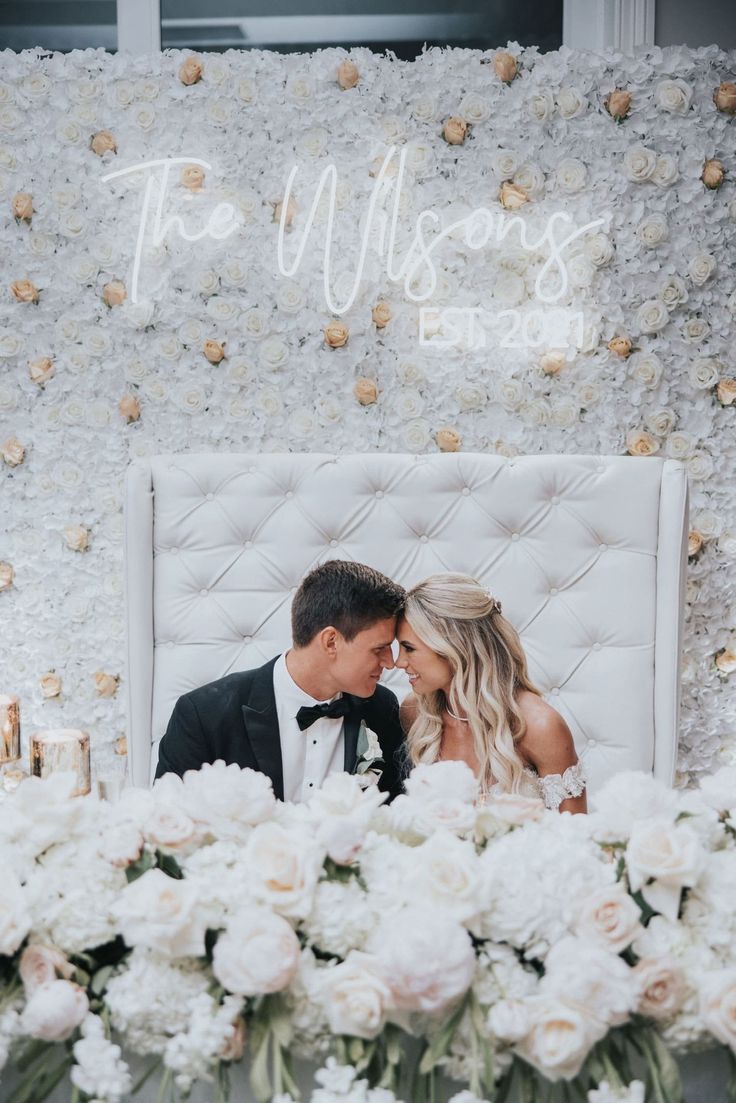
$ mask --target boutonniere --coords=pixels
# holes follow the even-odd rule
[[[357,757],[355,773],[361,777],[366,784],[377,784],[382,774],[385,764],[382,750],[377,734],[367,727],[364,721],[361,721],[358,734],[357,749]]]

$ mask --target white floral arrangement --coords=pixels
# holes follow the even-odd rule
[[[715,47],[651,49],[634,54],[524,48],[512,42],[503,50],[429,49],[410,64],[360,48],[295,55],[237,50],[202,57],[179,51],[136,57],[90,49],[61,54],[3,51],[0,85],[0,255],[2,302],[0,321],[0,477],[11,528],[0,543],[1,667],[13,676],[1,690],[20,694],[30,727],[75,727],[83,714],[99,762],[125,734],[123,694],[117,692],[125,663],[122,569],[122,479],[127,461],[166,450],[309,451],[479,451],[507,455],[560,452],[672,457],[687,464],[692,512],[678,784],[734,760],[735,712],[727,683],[736,669],[736,613],[727,580],[736,559],[734,496],[736,389],[734,322],[736,54]],[[563,208],[580,224],[609,210],[610,224],[578,240],[566,260],[571,289],[562,306],[583,309],[586,321],[580,348],[448,348],[438,357],[418,344],[417,308],[371,259],[353,306],[337,319],[326,309],[318,262],[281,279],[274,261],[282,214],[290,257],[305,228],[314,183],[328,162],[337,166],[334,293],[343,302],[353,283],[362,219],[386,151],[392,147],[406,152],[406,178],[399,209],[400,232],[411,234],[418,213],[484,206],[531,222]],[[504,248],[473,254],[456,238],[438,258],[438,281],[432,307],[483,306],[495,312],[533,307],[537,262],[509,236]],[[218,201],[234,205],[243,229],[220,243],[169,236],[145,254],[138,302],[132,302],[131,270],[145,181],[102,178],[119,169],[167,156],[200,159],[171,171],[171,208],[197,233]],[[280,207],[291,166],[300,166],[293,198]],[[327,205],[318,205],[315,239],[325,236]]]
[[[536,798],[501,794],[477,806],[475,778],[464,762],[416,766],[394,803],[354,774],[332,774],[306,804],[278,803],[266,776],[219,761],[183,776],[166,775],[149,790],[125,789],[119,803],[70,796],[74,781],[68,774],[28,779],[0,804],[0,848],[5,866],[0,904],[0,1067],[14,1061],[23,1076],[14,1103],[39,1103],[67,1070],[82,1099],[120,1103],[132,1087],[126,1055],[136,1054],[162,1069],[162,1083],[187,1095],[195,1081],[212,1081],[225,1099],[230,1064],[248,1054],[253,1090],[259,1100],[298,1095],[291,1065],[293,1055],[322,1064],[331,1091],[374,1103],[432,1088],[438,1074],[459,1082],[458,1103],[565,1084],[592,1103],[640,1099],[639,1088],[668,1103],[678,1098],[677,1053],[723,1045],[736,1068],[736,769],[725,768],[683,794],[640,772],[619,774],[598,793],[590,816],[552,813]],[[421,1050],[413,1074],[405,1053],[409,1036]],[[333,1099],[324,1085],[315,1090],[314,1103]]]

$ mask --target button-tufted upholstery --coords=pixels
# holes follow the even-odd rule
[[[371,564],[407,587],[437,571],[460,570],[479,578],[502,601],[503,610],[522,635],[533,680],[569,723],[593,789],[612,773],[625,768],[645,769],[672,783],[677,741],[680,648],[687,527],[687,482],[682,464],[651,458],[543,455],[512,459],[476,454],[413,456],[374,453],[337,456],[318,454],[216,454],[159,456],[132,464],[128,472],[126,510],[126,571],[128,600],[130,757],[134,783],[148,785],[156,766],[158,744],[178,695],[228,673],[258,666],[290,644],[290,599],[305,572],[326,558],[350,558]],[[394,670],[384,680],[400,697],[408,687],[403,673]]]

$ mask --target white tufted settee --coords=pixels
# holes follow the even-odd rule
[[[671,784],[677,748],[680,649],[687,540],[687,483],[683,465],[655,458],[543,455],[512,459],[476,454],[414,456],[374,453],[354,454],[167,454],[131,464],[127,479],[125,535],[128,635],[129,747],[132,781],[147,786],[156,768],[159,741],[179,695],[231,672],[257,666],[289,646],[291,597],[304,573],[323,560],[338,557],[367,562],[407,587],[437,571],[460,570],[475,576],[502,601],[503,610],[521,634],[533,680],[569,723],[592,790],[612,773],[629,768],[647,770]],[[409,687],[401,671],[384,677],[400,698]]]

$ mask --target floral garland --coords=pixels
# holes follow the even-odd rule
[[[734,313],[736,55],[714,47],[653,49],[632,55],[561,50],[544,54],[512,43],[504,50],[430,49],[410,64],[365,50],[324,50],[306,55],[229,51],[204,58],[177,51],[136,58],[91,49],[63,54],[3,51],[0,87],[0,189],[2,260],[0,477],[12,526],[0,545],[0,596],[4,622],[0,658],[32,726],[79,726],[82,716],[98,758],[126,749],[123,704],[117,691],[124,664],[121,480],[128,460],[163,451],[224,449],[241,451],[334,450],[629,453],[642,463],[652,453],[686,462],[692,490],[680,784],[734,757],[734,711],[723,685],[736,668],[736,607],[728,579],[736,559]],[[343,302],[353,282],[361,218],[388,148],[405,152],[407,175],[398,213],[403,234],[421,211],[483,206],[531,220],[564,206],[581,223],[609,211],[607,226],[580,239],[566,259],[571,288],[562,305],[584,308],[585,333],[578,349],[451,347],[440,357],[418,344],[417,306],[371,262],[354,305],[340,318],[326,310],[317,255],[290,279],[279,277],[275,259],[280,225],[291,252],[304,229],[314,184],[328,161],[337,166],[334,292]],[[433,306],[515,311],[531,304],[538,265],[509,236],[503,248],[474,254],[455,239],[441,255]],[[131,269],[144,181],[107,175],[161,156],[193,158],[171,172],[171,206],[196,231],[215,201],[232,203],[243,229],[225,240],[188,242],[173,233],[145,252],[138,302],[131,301]],[[293,164],[301,166],[293,195],[283,207],[285,181]],[[314,232],[325,233],[326,205],[319,203]]]
[[[186,1094],[197,1080],[214,1081],[225,1098],[228,1066],[249,1051],[253,1089],[259,1100],[297,1094],[290,1063],[293,1054],[323,1063],[332,1090],[362,1077],[364,1099],[382,1103],[405,1090],[412,1100],[441,1073],[465,1084],[459,1099],[504,1099],[509,1091],[554,1085],[590,1102],[638,1098],[639,1084],[665,1103],[678,1099],[678,1070],[671,1054],[722,1044],[736,1069],[736,924],[732,905],[736,880],[736,770],[727,767],[682,794],[640,772],[617,775],[599,793],[591,816],[552,813],[536,798],[502,795],[476,806],[476,780],[464,762],[415,767],[402,794],[388,807],[377,787],[349,774],[332,775],[306,804],[278,803],[266,776],[217,761],[181,778],[169,774],[148,790],[127,789],[118,803],[71,797],[71,775],[28,779],[0,804],[0,847],[6,861],[0,910],[0,1067],[12,1059],[26,1072],[12,1103],[38,1103],[67,1070],[82,1099],[120,1103],[132,1085],[123,1052],[141,1055],[162,1066],[164,1081]],[[419,1062],[411,1073],[402,1039],[419,1039]]]

